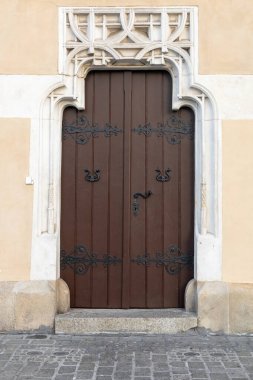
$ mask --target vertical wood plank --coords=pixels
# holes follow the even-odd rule
[[[163,225],[162,214],[163,216],[162,203],[162,187],[161,183],[156,181],[156,169],[162,169],[163,163],[162,150],[163,138],[158,137],[156,133],[152,133],[151,137],[146,137],[146,191],[152,191],[152,196],[145,201],[146,211],[146,251],[154,258],[158,252],[162,253],[163,247]],[[161,95],[162,87],[162,72],[149,72],[146,76],[146,121],[156,128],[158,122],[161,122],[162,108],[162,99]],[[147,273],[147,284],[146,307],[151,308],[161,307],[163,303],[163,267],[153,264],[146,267]]]
[[[168,142],[164,136],[163,141],[163,153],[164,151],[163,165],[164,169],[171,169],[170,173],[171,177],[170,181],[164,183],[163,202],[164,224],[164,234],[163,251],[166,252],[171,245],[179,245],[178,235],[179,237],[179,195],[178,197],[179,189],[179,153],[179,148],[178,144],[173,145]],[[179,285],[178,275],[170,275],[164,267],[164,307],[178,307]],[[163,111],[163,122],[168,121],[172,114],[171,103],[172,105],[172,82],[170,76],[163,72],[163,96],[164,100]]]
[[[93,203],[92,226],[92,246],[93,252],[100,258],[107,254],[108,242],[108,194],[109,184],[108,180],[109,174],[109,143],[110,137],[105,137],[103,133],[99,133],[99,136],[93,139],[94,145],[94,170],[100,170],[101,174],[100,181],[95,183],[93,189]],[[103,128],[109,119],[109,103],[110,85],[108,72],[95,72],[94,93],[94,109],[93,122],[101,128]],[[107,274],[108,268],[100,263],[93,267],[92,290],[92,307],[107,307]]]
[[[85,144],[76,144],[77,153],[76,160],[76,241],[76,245],[84,245],[90,253],[92,250],[92,241],[91,237],[92,231],[92,215],[93,193],[93,184],[86,181],[85,178],[86,173],[83,170],[88,170],[93,171],[93,140],[92,138]],[[76,290],[75,301],[75,307],[91,307],[91,284],[92,268],[89,268],[85,274],[75,276],[75,286]],[[94,73],[90,73],[87,78],[85,84],[86,88],[85,90],[88,95],[86,101],[86,111],[78,111],[78,119],[84,118],[91,126],[93,121],[92,116],[93,91],[94,83]]]
[[[110,169],[109,176],[109,200],[108,241],[108,252],[112,255],[122,260],[123,258],[122,242],[123,238],[123,179],[124,172],[123,161],[123,151],[124,133],[123,135],[124,113],[123,72],[110,72],[110,122],[112,126],[116,126],[123,131],[116,136],[111,138],[110,139],[110,161],[109,165]],[[108,307],[113,308],[120,308],[122,305],[121,299],[122,291],[122,264],[112,265],[108,267]]]
[[[129,308],[130,300],[130,296],[129,292],[130,286],[129,282],[130,260],[130,226],[131,220],[130,216],[131,208],[131,169],[130,165],[131,159],[131,103],[132,78],[132,74],[129,70],[124,73],[124,194],[123,217],[124,223],[123,246],[123,264],[122,268],[123,272],[122,305],[123,308]]]
[[[132,153],[131,158],[131,208],[133,203],[133,194],[136,192],[140,192],[144,193],[146,189],[145,158],[145,137],[132,131],[131,134]],[[131,231],[130,252],[131,259],[136,259],[137,256],[145,254],[146,247],[145,244],[145,221],[146,217],[145,202],[143,199],[138,199],[140,207],[139,213],[136,217],[131,209]],[[141,124],[145,123],[145,72],[134,72],[132,75],[133,79],[132,94],[132,100],[131,104],[132,110],[132,129],[136,128]],[[130,306],[138,308],[145,307],[146,285],[146,269],[144,265],[138,265],[134,262],[130,262]]]

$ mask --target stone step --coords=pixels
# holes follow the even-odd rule
[[[120,309],[70,309],[70,311],[64,314],[57,315],[55,319],[55,334],[78,334],[115,333],[168,333],[172,334],[188,330],[197,327],[197,316],[193,313],[187,312],[183,309],[132,309],[126,310]]]

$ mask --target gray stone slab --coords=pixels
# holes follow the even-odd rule
[[[153,310],[141,309],[120,310],[97,309],[72,309],[67,313],[57,315],[55,319],[55,334],[76,334],[99,333],[116,333],[120,332],[131,333],[169,333],[171,334],[191,329],[197,327],[197,318],[195,314],[187,312],[183,309],[157,309]]]

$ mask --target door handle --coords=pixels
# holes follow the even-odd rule
[[[133,213],[136,217],[139,213],[140,209],[140,205],[138,201],[138,198],[142,197],[140,198],[146,199],[152,195],[152,193],[150,190],[143,193],[137,192],[133,194],[133,198],[134,198],[132,206],[133,212]]]
[[[136,199],[140,197],[143,197],[141,198],[146,199],[152,195],[152,193],[150,190],[144,193],[145,194],[138,192],[134,193],[133,195],[134,199]]]

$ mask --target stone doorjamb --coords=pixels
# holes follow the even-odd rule
[[[195,277],[196,281],[221,281],[221,132],[219,118],[215,100],[209,91],[197,82],[198,68],[198,7],[135,8],[59,8],[59,72],[62,80],[53,85],[42,98],[39,118],[33,126],[31,142],[31,173],[34,180],[34,198],[33,231],[31,266],[31,280],[56,280],[59,276],[60,245],[61,145],[62,113],[65,107],[74,106],[81,110],[85,108],[84,80],[89,71],[95,69],[115,69],[166,70],[170,73],[173,83],[173,109],[176,110],[183,106],[189,106],[194,110],[196,123],[195,128]]]

